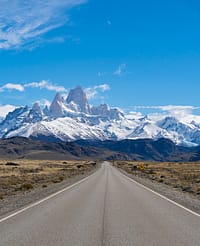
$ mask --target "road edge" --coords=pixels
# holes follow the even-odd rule
[[[196,212],[191,209],[186,207],[187,206],[182,205],[179,203],[175,201],[170,198],[169,198],[165,195],[163,195],[149,187],[143,184],[138,181],[135,180],[133,176],[134,175],[129,174],[123,170],[121,170],[121,169],[114,166],[113,166],[116,170],[120,172],[125,178],[134,183],[146,190],[152,193],[169,202],[177,206],[178,207],[183,209],[191,214],[192,214],[200,218],[200,213]],[[170,188],[169,186],[168,188]]]
[[[29,204],[24,207],[20,208],[15,211],[11,212],[6,215],[2,215],[0,218],[0,224],[5,221],[18,215],[32,208],[37,206],[42,203],[51,199],[52,198],[57,196],[62,193],[66,192],[66,191],[71,189],[76,186],[86,181],[93,176],[100,170],[100,167],[96,169],[95,168],[94,172],[90,173],[89,175],[82,179],[72,184],[67,185],[66,187],[59,190],[47,196]]]

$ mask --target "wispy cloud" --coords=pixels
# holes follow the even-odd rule
[[[97,76],[98,74],[98,77],[103,77],[108,73],[104,72],[98,72]]]
[[[0,92],[3,92],[7,90],[16,90],[20,92],[23,92],[24,90],[24,86],[20,84],[18,84],[8,83],[0,87]]]
[[[120,76],[124,73],[126,68],[126,64],[124,63],[122,64],[120,64],[118,68],[117,67],[116,71],[114,71],[113,75]]]
[[[67,92],[67,89],[65,87],[53,84],[46,80],[41,80],[43,81],[35,82],[34,82],[22,84],[17,83],[17,84],[12,83],[8,83],[0,87],[0,92],[9,91],[15,90],[21,92],[25,91],[26,88],[32,88],[45,89],[50,91],[61,92]]]
[[[107,84],[100,84],[102,85],[98,85],[93,87],[86,88],[85,91],[87,95],[88,99],[94,99],[99,93],[100,92],[104,92],[110,90],[110,86]]]
[[[15,49],[31,44],[36,46],[36,43],[41,43],[43,39],[44,34],[63,25],[69,21],[68,10],[78,5],[85,3],[87,0],[27,0],[1,0],[0,13],[0,49]],[[53,40],[61,40],[61,37],[54,37]]]
[[[163,106],[135,106],[131,108],[137,111],[143,110],[147,111],[146,110],[150,111],[153,110],[153,113],[149,113],[149,115],[156,117],[160,118],[161,115],[166,116],[168,115],[171,116],[175,117],[179,119],[187,119],[188,122],[194,118],[192,115],[193,115],[195,110],[199,110],[200,108],[200,107],[194,106],[190,106],[174,105],[167,105]]]
[[[24,85],[25,89],[26,87],[37,88],[42,89],[46,89],[50,91],[63,92],[67,92],[67,89],[65,87],[56,85],[53,84],[48,81],[44,80],[43,80],[39,82],[33,82],[25,84]]]
[[[153,109],[169,112],[178,112],[182,111],[180,112],[191,113],[193,110],[198,109],[199,109],[199,107],[191,106],[174,105],[173,105],[167,105],[163,106],[136,106],[133,108],[138,109]]]
[[[44,108],[46,106],[48,106],[48,108],[51,104],[52,103],[48,100],[44,98],[43,99],[35,101],[34,103],[38,103],[40,106]]]

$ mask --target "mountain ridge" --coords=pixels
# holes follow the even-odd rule
[[[154,119],[149,116],[131,119],[125,114],[117,108],[111,108],[106,104],[102,104],[98,106],[93,106],[89,105],[86,94],[82,88],[79,86],[69,91],[70,92],[65,100],[60,93],[56,94],[50,106],[41,107],[40,103],[35,103],[32,107],[24,106],[16,109],[8,114],[0,123],[0,138],[8,138],[18,136],[54,142],[65,141],[74,141],[82,139],[87,140],[98,140],[102,141],[109,140],[115,140],[119,141],[125,139],[144,139],[148,138],[156,140],[162,138],[167,138],[173,141],[176,145],[187,146],[195,146],[200,145],[200,122],[197,122],[192,119],[188,122],[183,122],[172,116],[163,117],[158,119]]]
[[[0,139],[0,159],[47,159],[64,160],[68,159],[97,160],[109,160],[107,161],[122,160],[147,161],[161,161],[159,162],[167,161],[172,162],[176,161],[181,162],[200,161],[200,147],[181,147],[176,145],[170,140],[162,138],[157,140],[147,139],[113,141],[109,140],[103,141],[96,141],[80,140],[73,142],[47,142],[20,137],[11,137],[13,138]]]

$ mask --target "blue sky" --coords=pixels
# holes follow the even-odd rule
[[[112,106],[132,109],[136,105],[145,107],[169,105],[200,106],[200,33],[199,29],[200,23],[200,3],[196,0],[170,0],[166,1],[154,0],[142,0],[138,1],[132,0],[51,0],[47,1],[35,0],[1,0],[0,23],[0,104],[22,105],[26,104],[30,105],[35,101],[43,99],[52,100],[57,90],[65,94],[69,89],[81,84],[87,91],[91,104],[98,104],[104,101]]]

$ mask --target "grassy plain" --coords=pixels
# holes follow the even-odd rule
[[[64,180],[70,178],[74,176],[83,174],[90,171],[95,167],[97,163],[92,161],[61,161],[55,160],[57,161],[49,160],[16,160],[9,161],[11,160],[0,160],[0,200],[3,200],[6,196],[13,195],[17,193],[23,193],[38,187],[46,188],[49,184],[62,182]]]
[[[196,162],[172,162],[143,162],[121,161],[117,161],[113,163],[117,167],[122,169],[131,174],[142,177],[147,178],[171,186],[176,189],[193,194],[200,198],[200,163]]]

